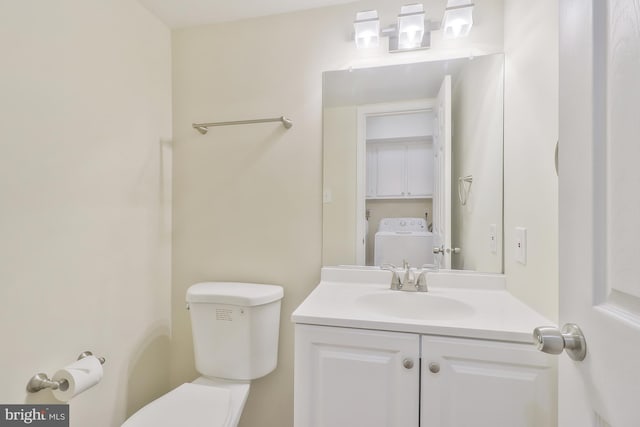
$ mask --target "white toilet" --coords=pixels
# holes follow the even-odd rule
[[[266,375],[274,370],[277,364],[277,357],[281,300],[283,296],[283,290],[281,286],[244,283],[222,282],[207,282],[193,285],[188,289],[186,297],[191,317],[196,369],[203,375],[191,383],[185,383],[140,409],[125,422],[122,427],[233,427],[237,426],[249,392],[249,381]]]

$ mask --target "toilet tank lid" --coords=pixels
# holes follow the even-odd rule
[[[264,284],[233,282],[202,282],[190,286],[185,297],[187,302],[226,304],[242,306],[248,307],[266,304],[279,300],[283,298],[283,290],[282,286]]]

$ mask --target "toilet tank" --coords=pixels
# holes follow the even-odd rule
[[[274,370],[277,364],[281,300],[283,296],[283,287],[263,284],[228,282],[205,282],[192,285],[187,292],[186,299],[190,312],[196,368],[203,376],[235,380],[252,380],[266,375]]]

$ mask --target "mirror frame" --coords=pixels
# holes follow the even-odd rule
[[[323,244],[322,265],[335,265],[354,264],[346,259],[352,258],[351,248],[355,249],[355,260],[365,260],[365,248],[360,243],[365,235],[365,221],[358,221],[358,218],[365,218],[366,204],[366,171],[365,162],[366,150],[364,117],[368,114],[380,113],[379,104],[407,104],[415,100],[416,109],[425,110],[425,105],[420,102],[436,97],[430,92],[428,97],[418,93],[413,99],[396,100],[398,99],[369,102],[360,102],[357,98],[353,103],[335,104],[326,104],[327,84],[336,80],[328,74],[333,72],[346,73],[360,70],[334,70],[323,73],[323,236]],[[350,237],[354,232],[342,233],[351,220],[347,220],[335,236],[331,236],[331,226],[327,226],[327,204],[331,198],[331,191],[340,184],[327,180],[327,159],[326,146],[327,128],[326,120],[327,108],[333,108],[342,105],[357,109],[356,120],[356,155],[355,159],[356,189],[355,218],[348,216],[355,219],[355,235]],[[499,159],[493,155],[491,163],[499,168],[499,188],[494,189],[500,199],[496,203],[490,202],[487,206],[498,208],[498,212],[483,231],[486,236],[483,243],[488,246],[490,226],[496,225],[498,230],[496,238],[498,249],[493,253],[495,261],[491,265],[480,262],[475,265],[489,265],[486,269],[480,268],[479,272],[503,273],[505,248],[504,235],[504,108],[504,53],[492,53],[475,58],[454,58],[442,60],[424,61],[408,64],[385,64],[361,69],[366,71],[379,70],[390,67],[403,67],[413,65],[422,65],[438,67],[445,70],[452,64],[465,66],[469,60],[487,57],[499,57],[501,62],[493,62],[494,67],[499,67],[499,74],[487,72],[487,76],[495,75],[496,90],[488,92],[489,98],[495,94],[501,96],[494,116],[499,116],[502,121],[498,121],[500,144],[495,146],[499,151]],[[454,166],[452,173],[452,207],[459,201],[456,196],[457,182],[454,173],[460,174],[463,170],[456,171]],[[350,248],[338,249],[341,232],[347,239],[353,238],[353,244],[348,243]],[[437,73],[440,77],[445,74],[457,75],[458,71],[454,68],[454,73],[445,72]],[[329,221],[336,221],[336,210],[329,214],[334,218]],[[353,91],[362,90],[355,82]],[[349,194],[352,190],[352,184],[347,184]],[[481,91],[478,100],[484,99]],[[496,177],[490,181],[497,183]],[[353,152],[348,156],[353,159]],[[473,266],[473,258],[469,264]],[[406,108],[407,112],[414,110]],[[344,212],[345,207],[339,208]],[[384,112],[390,112],[387,108]],[[327,245],[328,240],[332,241]]]

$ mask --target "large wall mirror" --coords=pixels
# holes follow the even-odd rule
[[[496,54],[479,57],[324,72],[323,81],[323,265],[380,265],[385,262],[400,265],[405,261],[414,266],[436,262],[443,268],[459,269],[499,273],[503,271],[503,111],[504,55]]]

